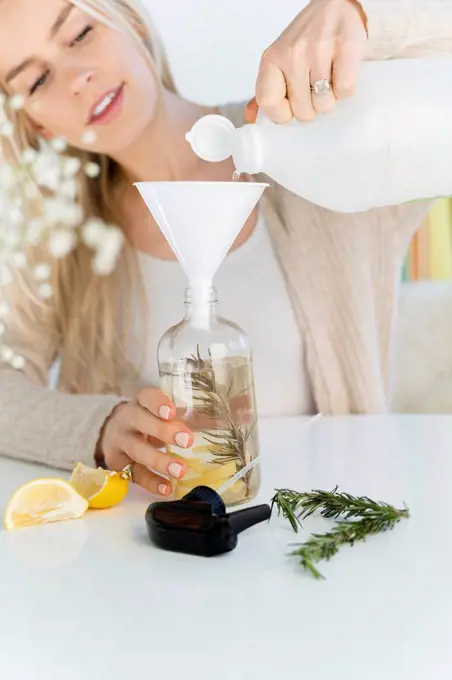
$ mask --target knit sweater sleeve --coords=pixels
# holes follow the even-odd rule
[[[0,455],[44,464],[49,466],[71,471],[75,462],[82,462],[90,466],[95,466],[94,456],[96,445],[103,423],[117,403],[124,400],[113,395],[73,395],[60,392],[36,383],[22,371],[1,369],[0,374]]]
[[[9,363],[0,361],[0,455],[44,464],[69,471],[78,460],[93,467],[96,444],[103,424],[115,405],[124,400],[115,395],[80,395],[63,393],[49,387],[49,371],[58,354],[59,340],[56,321],[50,308],[28,297],[24,292],[11,296],[11,310],[7,318],[7,330],[1,340],[16,357],[22,357],[25,363],[22,370],[12,369]]]
[[[452,0],[359,0],[367,19],[367,27],[369,39],[367,59],[410,58],[432,56],[452,53]]]

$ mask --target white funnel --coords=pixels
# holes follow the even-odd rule
[[[135,184],[184,270],[192,288],[211,288],[214,275],[261,196],[267,183],[229,182],[140,182]]]

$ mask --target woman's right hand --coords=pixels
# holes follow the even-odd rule
[[[311,121],[319,114],[328,113],[333,109],[337,100],[351,97],[355,91],[360,65],[366,54],[368,35],[367,17],[359,0],[311,0],[280,36],[263,54],[256,84],[256,99],[247,106],[246,122],[255,123],[258,107],[275,123],[286,123],[295,118],[300,121]],[[325,80],[331,83],[331,90],[325,94],[316,94],[313,89],[316,82]]]
[[[171,480],[178,480],[186,474],[186,464],[181,460],[158,450],[166,445],[175,445],[182,448],[189,448],[193,442],[193,434],[186,424],[175,420],[176,407],[158,388],[146,387],[141,390],[134,401],[119,404],[113,411],[105,423],[98,447],[98,453],[110,470],[121,471],[129,464],[133,464],[133,481],[152,493],[168,497],[173,491]]]

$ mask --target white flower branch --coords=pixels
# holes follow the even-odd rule
[[[9,112],[15,113],[24,107],[24,98],[18,95],[8,99],[0,93],[0,359],[17,369],[23,368],[25,363],[23,357],[17,356],[3,341],[6,334],[9,305],[1,293],[13,279],[14,269],[28,267],[26,252],[31,247],[42,245],[43,257],[48,254],[49,262],[41,262],[30,272],[37,286],[36,293],[45,302],[53,296],[50,260],[68,256],[81,242],[93,251],[92,268],[97,275],[109,275],[114,269],[121,251],[124,239],[122,231],[115,225],[108,224],[100,219],[86,218],[78,199],[78,186],[81,173],[93,180],[100,175],[101,167],[92,161],[86,163],[68,154],[68,144],[64,139],[56,138],[49,142],[41,140],[38,150],[30,148],[18,155],[15,143],[15,130]],[[80,143],[87,146],[95,142],[95,132],[86,129]],[[2,151],[8,144],[16,153],[17,163],[11,164]]]

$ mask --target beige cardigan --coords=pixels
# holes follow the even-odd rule
[[[406,249],[415,230],[424,218],[430,205],[416,203],[353,215],[336,214],[309,203],[272,184],[265,194],[262,203],[307,350],[308,369],[318,409],[325,414],[370,413],[383,412],[389,408],[393,326],[401,267]],[[16,371],[4,366],[0,373],[0,454],[43,463],[69,470],[77,460],[93,465],[93,453],[104,420],[128,389],[117,395],[77,395],[53,391],[47,387],[49,367],[58,353],[57,334],[25,337],[26,319],[19,319],[17,324],[8,328],[8,343],[27,360],[24,371]],[[375,59],[452,53],[452,0],[362,0],[368,20],[369,44],[368,58]],[[225,110],[235,119],[241,118],[243,108],[229,107]]]

